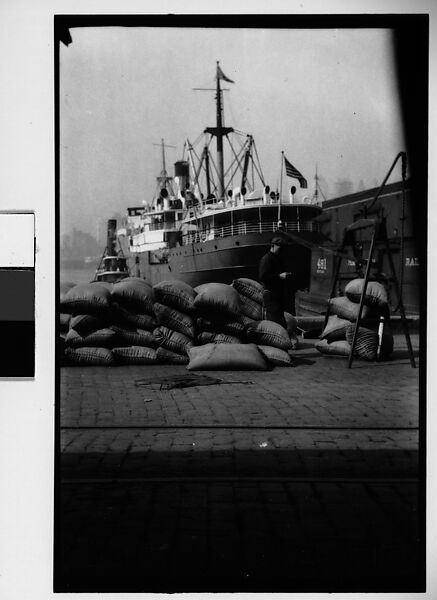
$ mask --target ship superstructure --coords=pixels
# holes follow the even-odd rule
[[[259,260],[267,250],[273,235],[292,232],[307,239],[318,238],[318,223],[314,220],[323,210],[316,196],[302,198],[293,185],[286,193],[282,189],[282,172],[280,189],[273,190],[264,178],[254,138],[251,134],[245,134],[223,124],[223,92],[220,81],[229,81],[217,62],[216,77],[216,126],[204,128],[203,137],[192,144],[189,140],[185,141],[183,158],[174,164],[174,177],[169,177],[165,165],[165,145],[162,140],[162,170],[158,179],[159,189],[152,201],[144,206],[129,207],[125,222],[118,233],[124,249],[130,256],[132,274],[143,277],[153,284],[165,279],[182,279],[194,286],[210,281],[230,283],[236,277],[248,277],[256,279]],[[295,284],[300,287],[308,287],[311,253],[306,247],[290,242],[286,249],[290,263],[290,268],[295,274]],[[216,156],[210,151],[215,138]],[[225,147],[230,160],[225,162]]]

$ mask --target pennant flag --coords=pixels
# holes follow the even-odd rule
[[[284,157],[286,173],[287,176],[293,178],[298,179],[301,188],[307,188],[307,181],[299,171],[289,162],[285,156]]]
[[[230,83],[235,83],[235,82],[227,77],[223,72],[218,63],[217,64],[217,79],[220,79]]]

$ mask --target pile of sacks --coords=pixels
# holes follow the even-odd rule
[[[390,329],[389,320],[389,307],[386,289],[381,283],[374,281],[368,281],[361,317],[361,324],[358,330],[354,355],[373,362],[376,358],[387,359],[393,351],[393,336]],[[330,315],[318,342],[314,345],[318,351],[325,355],[344,356],[349,356],[351,348],[359,310],[359,306],[365,279],[359,278],[350,281],[345,287],[344,296],[332,298],[328,301]],[[384,326],[381,341],[378,333],[381,317],[384,317]]]
[[[166,364],[188,364],[188,351],[193,345],[195,334],[195,301],[196,293],[191,286],[181,281],[162,281],[153,287],[155,295],[154,312],[158,325],[154,332],[158,347],[157,354],[157,361]]]
[[[275,365],[290,366],[292,361],[288,351],[292,346],[287,331],[279,325],[262,319],[262,286],[254,280],[242,278],[233,281],[232,285],[220,283],[210,283],[201,285],[195,288],[196,294],[194,305],[198,314],[196,344],[189,351],[188,370],[265,370]]]
[[[63,340],[65,345],[64,354],[69,361],[75,364],[110,365],[118,363],[123,364],[150,364],[156,362],[156,341],[153,333],[156,323],[153,311],[153,288],[141,279],[129,278],[113,284],[102,282],[95,282],[87,284],[79,284],[71,288],[61,299],[61,314],[70,314],[69,329]]]
[[[181,281],[163,281],[152,287],[141,279],[132,277],[113,284],[98,282],[87,284],[63,284],[61,291],[61,334],[63,338],[64,356],[73,364],[107,365],[116,364],[187,364],[190,370],[241,369],[266,369],[272,366],[291,366],[292,360],[288,351],[296,347],[295,336],[296,318],[286,314],[288,332],[278,324],[262,319],[262,285],[250,279],[235,279],[233,284],[209,283],[194,288]]]

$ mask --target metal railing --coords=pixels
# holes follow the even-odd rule
[[[277,221],[259,221],[247,222],[238,222],[224,226],[217,226],[213,228],[204,228],[198,231],[191,232],[187,233],[182,236],[182,244],[185,245],[221,238],[255,233],[275,232],[279,230]],[[289,221],[287,222],[282,222],[281,230],[292,232],[319,232],[319,224],[313,221]]]

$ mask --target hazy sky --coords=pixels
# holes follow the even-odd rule
[[[281,150],[309,181],[309,192],[313,192],[315,165],[327,182],[329,196],[334,197],[338,178],[353,180],[355,191],[361,179],[367,188],[381,182],[396,155],[404,146],[390,31],[381,29],[297,29],[253,30],[247,29],[133,28],[71,28],[72,44],[60,47],[61,234],[75,226],[95,235],[98,217],[104,222],[116,212],[124,214],[127,206],[136,206],[153,195],[161,165],[160,140],[177,147],[166,152],[168,170],[172,172],[173,162],[181,158],[184,141],[189,138],[192,143],[206,127],[215,125],[214,92],[193,91],[193,87],[213,87],[217,59],[225,74],[236,83],[224,85],[232,91],[225,93],[225,120],[227,125],[254,135],[265,179],[274,188],[280,180]],[[401,179],[396,171],[390,181]],[[288,179],[287,186],[298,183]]]

